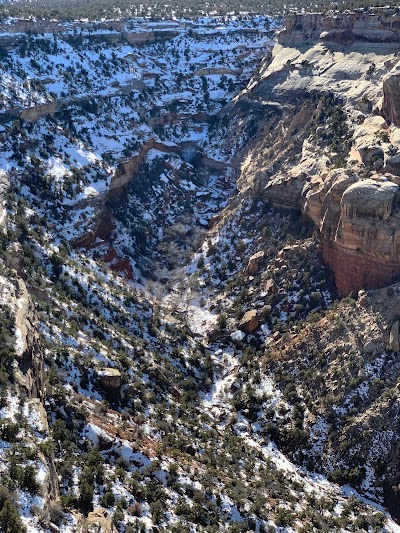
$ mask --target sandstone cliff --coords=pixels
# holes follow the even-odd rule
[[[258,136],[247,157],[238,183],[242,194],[250,190],[277,206],[301,210],[320,232],[324,261],[334,271],[338,294],[346,295],[363,287],[374,288],[392,283],[400,274],[400,247],[398,191],[400,180],[400,102],[398,24],[400,17],[398,10],[378,10],[368,13],[347,15],[295,15],[286,19],[286,28],[279,36],[271,58],[237,99],[235,104],[245,101],[250,105],[280,106],[280,110]],[[342,38],[337,38],[335,32],[341,32]]]
[[[19,365],[16,374],[16,378],[20,387],[24,388],[29,397],[33,397],[42,399],[44,394],[44,383],[43,354],[38,331],[38,322],[33,304],[23,279],[18,278],[15,296],[16,312],[15,325],[17,341],[17,354],[19,358]]]
[[[297,44],[302,45],[308,42],[312,43],[317,39],[328,42],[335,42],[347,45],[357,42],[370,44],[394,43],[398,43],[400,28],[400,14],[397,8],[380,8],[368,11],[358,10],[351,12],[318,14],[320,13],[296,14],[287,17],[284,31],[279,34],[279,43],[292,45]]]
[[[3,295],[7,300],[14,312],[15,320],[15,348],[17,364],[14,371],[14,377],[18,392],[18,396],[25,398],[24,414],[28,417],[29,422],[34,421],[35,430],[44,436],[48,436],[49,430],[46,411],[44,406],[45,392],[44,352],[39,333],[39,323],[36,310],[25,283],[21,278],[16,277],[12,283],[2,284]],[[43,491],[45,508],[47,508],[58,499],[59,495],[58,479],[53,458],[44,454],[43,452],[38,452],[38,458],[44,467],[44,474],[40,481]]]

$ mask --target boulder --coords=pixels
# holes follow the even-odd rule
[[[267,316],[270,316],[272,308],[271,305],[265,305],[259,310],[258,314],[259,318],[263,321],[265,320]]]
[[[372,354],[378,351],[381,347],[379,343],[371,341],[367,341],[363,347],[363,353],[366,354]]]
[[[366,179],[352,185],[344,192],[341,203],[342,218],[345,219],[356,217],[361,218],[371,218],[385,220],[390,217],[396,198],[399,188],[397,184],[389,181],[379,182],[372,179]]]
[[[268,279],[265,283],[264,288],[265,292],[269,295],[271,294],[275,294],[278,292],[278,288],[274,280],[272,279]]]
[[[369,305],[369,301],[367,292],[363,290],[359,290],[361,291],[358,291],[358,302],[360,306],[365,308]]]
[[[101,385],[105,387],[115,389],[119,388],[121,385],[121,374],[119,370],[114,368],[105,368],[97,372]]]
[[[354,137],[354,142],[355,148],[358,152],[362,161],[366,164],[372,163],[375,161],[384,159],[384,152],[376,135],[378,132],[382,131],[380,128],[366,125],[364,124],[355,130]]]
[[[253,275],[260,271],[260,269],[264,266],[266,257],[266,253],[263,251],[259,251],[250,257],[248,264],[246,268],[246,274],[249,275]]]
[[[112,517],[105,508],[100,507],[89,513],[87,518],[86,523],[88,530],[94,533],[113,533],[117,531],[112,522]]]
[[[239,329],[243,331],[248,334],[252,334],[256,332],[260,325],[260,321],[259,316],[257,310],[250,310],[245,313],[239,324]]]
[[[240,330],[236,330],[230,334],[231,339],[236,342],[240,342],[244,339],[245,335],[245,333],[244,332]]]
[[[385,166],[384,170],[398,176],[400,175],[400,154],[396,153],[398,154],[392,155],[386,155],[385,162]]]

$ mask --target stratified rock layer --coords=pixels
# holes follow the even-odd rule
[[[243,166],[239,186],[243,194],[253,183],[257,194],[278,207],[300,210],[320,231],[324,262],[334,273],[338,294],[345,296],[362,288],[377,288],[393,283],[400,276],[400,212],[399,201],[400,169],[400,82],[399,42],[400,10],[377,10],[370,12],[332,16],[311,14],[290,16],[269,61],[238,99],[256,102],[265,101],[271,110],[280,108],[280,112],[275,112],[275,122],[255,144]],[[258,268],[252,257],[248,269]]]
[[[356,176],[347,175],[344,171],[337,170],[330,173],[317,191],[312,193],[306,198],[305,211],[317,226],[321,232],[324,261],[334,271],[337,288],[340,294],[346,295],[361,288],[372,288],[393,283],[399,271],[398,255],[400,251],[400,221],[396,208],[399,186],[388,180],[382,181],[380,177],[358,181]]]
[[[400,74],[396,74],[387,77],[383,83],[383,93],[384,97],[383,102],[383,108],[382,110],[385,117],[391,122],[397,126],[400,126]]]

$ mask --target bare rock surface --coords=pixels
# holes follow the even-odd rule
[[[252,334],[256,332],[260,325],[259,315],[257,310],[250,310],[245,313],[239,324],[239,329],[245,332],[245,333]]]
[[[313,14],[290,16],[286,21],[286,29],[280,34],[270,62],[262,69],[260,77],[251,82],[239,98],[267,99],[283,106],[283,114],[275,111],[275,123],[266,136],[260,139],[242,167],[242,174],[238,182],[242,192],[252,186],[269,202],[280,208],[298,209],[314,223],[321,236],[323,257],[326,264],[334,273],[339,295],[346,295],[364,288],[377,288],[393,283],[400,273],[400,212],[398,198],[400,179],[400,75],[398,69],[397,27],[393,22],[400,16],[397,11],[375,10],[373,14],[341,15],[334,17]],[[248,268],[256,273],[255,259],[251,258]],[[330,96],[325,100],[328,87]]]
[[[121,385],[121,373],[118,369],[112,368],[105,368],[97,372],[101,383],[101,384],[106,387],[114,389],[118,389]]]
[[[264,251],[260,251],[250,257],[246,270],[247,275],[251,275],[255,274],[261,269],[264,264],[266,259],[266,255]]]
[[[394,322],[392,326],[390,331],[389,346],[392,351],[396,353],[400,352],[399,331],[399,321],[397,320],[398,321]]]

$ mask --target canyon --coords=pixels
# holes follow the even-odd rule
[[[398,531],[400,480],[398,443],[400,368],[399,362],[400,246],[400,115],[399,10],[389,8],[338,13],[289,15],[283,24],[262,14],[200,17],[194,21],[152,21],[145,19],[69,23],[17,20],[0,25],[1,68],[1,166],[0,292],[2,355],[0,362],[0,528],[11,506],[27,533],[71,533],[95,530],[106,533],[169,532]]]

